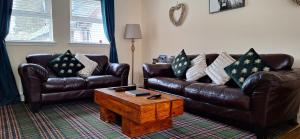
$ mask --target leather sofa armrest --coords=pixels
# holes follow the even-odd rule
[[[278,71],[266,72],[259,72],[254,74],[247,78],[242,88],[245,93],[250,96],[250,102],[251,110],[253,113],[253,121],[255,121],[257,126],[258,125],[261,127],[266,127],[283,122],[294,119],[296,118],[299,110],[300,100],[300,69],[295,69],[291,70]]]
[[[18,70],[20,75],[21,76],[25,77],[29,77],[33,76],[39,78],[41,81],[46,82],[49,77],[48,71],[46,69],[39,65],[35,64],[27,63],[25,63],[20,65]]]
[[[24,64],[19,65],[18,71],[22,82],[23,89],[23,93],[25,97],[25,101],[29,103],[33,112],[39,111],[38,110],[41,104],[41,98],[42,88],[42,84],[47,81],[48,77],[49,77],[48,72],[46,69],[39,65],[35,64],[28,63],[24,63]]]
[[[145,79],[155,77],[168,77],[175,78],[175,76],[172,69],[171,64],[144,64],[143,67],[143,71],[144,77]]]
[[[122,81],[121,85],[124,86],[128,85],[128,76],[130,68],[131,67],[127,64],[121,64],[113,63],[109,63],[106,70],[105,74],[110,75],[117,76],[115,77],[120,77]]]
[[[292,70],[277,71],[265,72],[259,72],[252,75],[247,78],[242,87],[243,92],[249,95],[254,94],[252,93],[264,92],[266,93],[272,91],[279,90],[283,88],[294,90],[300,89],[300,69],[294,69]]]

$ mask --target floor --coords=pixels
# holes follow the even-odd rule
[[[289,132],[280,137],[279,139],[300,139],[300,125],[299,125],[293,129]]]
[[[279,137],[279,139],[300,139],[300,124],[298,126],[292,129],[288,132]],[[300,115],[298,115],[298,123],[300,123],[300,119]]]

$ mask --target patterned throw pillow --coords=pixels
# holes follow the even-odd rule
[[[184,76],[186,72],[190,65],[190,61],[187,56],[184,50],[182,50],[175,58],[172,63],[172,68],[174,73],[177,78],[184,78]]]
[[[236,61],[235,59],[234,59],[228,54],[224,52],[220,54],[212,64],[207,67],[205,71],[208,76],[212,79],[215,84],[219,85],[223,85],[230,80],[230,78],[226,73],[224,69],[226,67],[230,65]]]
[[[189,81],[195,81],[205,76],[206,75],[205,70],[207,66],[206,62],[206,58],[205,54],[201,54],[199,55],[191,61],[191,67],[187,70],[186,75],[186,80]]]
[[[56,76],[63,77],[73,77],[77,76],[77,72],[83,69],[85,66],[74,57],[70,51],[69,49],[68,51],[61,55],[49,62],[49,67],[58,75]]]
[[[239,87],[243,87],[242,86],[244,82],[248,77],[254,73],[261,71],[270,71],[270,67],[269,67],[265,64],[261,58],[253,48],[251,48],[246,54],[240,57],[238,61],[237,61],[231,65],[225,68],[226,73],[236,82]]]
[[[89,59],[89,58],[82,54],[77,53],[75,56],[76,59],[82,63],[85,67],[86,68],[84,68],[78,72],[78,75],[82,77],[86,78],[92,75],[92,74],[98,65],[97,63]]]

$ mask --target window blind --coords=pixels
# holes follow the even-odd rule
[[[103,43],[107,44],[108,42],[105,36],[103,26],[101,10],[101,4],[99,0],[71,0],[71,15],[70,28],[70,32],[71,42],[80,43]]]
[[[51,0],[14,0],[13,4],[12,17],[11,16],[10,30],[9,35],[8,35],[6,40],[21,41],[53,41],[53,30],[52,13],[52,9]]]

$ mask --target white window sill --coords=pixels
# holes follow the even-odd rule
[[[46,42],[40,41],[6,41],[6,44],[10,46],[55,46],[56,44],[56,42],[54,41],[44,41]]]
[[[69,45],[72,46],[76,47],[80,46],[91,47],[109,47],[109,44],[107,44],[101,43],[103,44],[99,43],[86,43],[74,42],[70,42]]]

